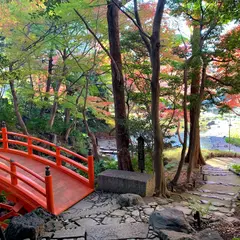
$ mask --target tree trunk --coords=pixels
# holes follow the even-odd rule
[[[184,138],[182,150],[181,155],[181,157],[176,174],[175,174],[174,178],[171,183],[176,186],[179,179],[182,169],[185,160],[185,156],[187,147],[188,129],[187,112],[187,92],[188,86],[187,82],[188,78],[187,70],[187,66],[185,66],[184,71],[184,91],[183,105],[184,115]]]
[[[63,60],[63,64],[62,77],[57,82],[56,87],[54,91],[55,96],[54,97],[54,102],[51,111],[51,116],[49,122],[50,129],[51,129],[54,123],[58,107],[58,96],[59,90],[61,86],[61,84],[64,78],[66,77],[67,73],[67,68],[66,64],[67,54],[66,49],[64,49],[62,58]]]
[[[53,67],[53,51],[51,48],[48,61],[48,75],[46,85],[46,93],[49,93],[50,91],[52,81]],[[43,116],[45,110],[45,106],[44,108],[43,106],[40,112],[40,116]],[[49,101],[48,100],[48,96],[45,96],[44,99],[45,102]]]
[[[133,171],[133,169],[130,157],[129,148],[129,133],[127,124],[127,120],[125,102],[124,85],[124,81],[122,71],[122,62],[120,48],[119,23],[119,8],[111,1],[107,1],[108,7],[107,14],[109,39],[110,49],[110,53],[112,57],[116,64],[116,66],[111,60],[113,94],[114,96],[115,118],[116,137],[118,156],[118,169],[123,170]],[[116,3],[119,4],[119,0],[115,0]]]
[[[89,80],[87,76],[86,78],[86,83],[85,87],[86,91],[85,93],[84,104],[82,112],[83,116],[83,121],[87,132],[89,137],[90,137],[92,145],[93,154],[94,158],[94,160],[99,161],[99,157],[97,143],[96,138],[94,134],[90,129],[87,121],[86,114],[87,101],[89,85]]]
[[[191,41],[192,49],[192,58],[190,62],[191,70],[191,86],[190,109],[190,137],[189,148],[188,153],[186,158],[186,162],[190,162],[189,163],[187,178],[187,182],[189,182],[191,177],[192,170],[199,165],[206,164],[202,156],[200,145],[200,128],[199,124],[201,105],[202,100],[204,91],[204,82],[205,78],[203,75],[205,74],[203,70],[203,64],[201,44],[201,34],[199,26],[195,26],[193,32]]]
[[[154,19],[153,25],[153,29],[151,39],[151,50],[150,55],[152,71],[151,86],[151,90],[152,94],[151,99],[152,108],[151,110],[153,130],[154,144],[154,151],[153,158],[155,174],[155,191],[156,197],[160,195],[165,196],[167,195],[166,183],[165,181],[163,159],[162,155],[163,151],[163,138],[162,131],[160,127],[159,114],[159,104],[160,86],[159,82],[160,72],[160,29],[161,23],[165,2],[166,1],[158,1],[158,3]]]
[[[65,115],[64,122],[66,126],[70,123],[70,109],[69,108],[65,108],[64,113]]]
[[[28,135],[28,131],[26,126],[23,120],[20,112],[19,109],[18,99],[17,96],[14,84],[14,80],[10,80],[9,82],[10,86],[13,99],[15,113],[17,117],[18,122],[20,126],[21,127],[24,134]]]

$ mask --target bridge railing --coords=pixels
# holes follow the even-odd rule
[[[0,170],[4,171],[10,175],[9,184],[11,184],[14,188],[23,190],[24,193],[27,190],[20,185],[19,186],[19,181],[23,182],[24,183],[36,191],[46,199],[44,202],[41,198],[36,195],[32,196],[33,199],[43,206],[49,211],[53,213],[54,211],[54,203],[53,190],[52,177],[50,173],[50,169],[47,165],[46,169],[46,173],[45,178],[36,173],[22,165],[7,157],[0,155],[0,160],[6,161],[9,166],[5,165],[7,164],[0,163]],[[44,184],[45,187],[43,187],[39,184],[38,184],[18,171],[17,170],[18,168],[27,173],[33,176]],[[28,194],[31,193],[28,189]]]
[[[18,154],[24,156],[30,157],[47,165],[56,168],[86,184],[88,186],[93,189],[94,187],[94,159],[90,150],[87,158],[80,155],[70,150],[47,141],[31,136],[13,132],[8,132],[5,123],[3,123],[0,133],[3,136],[0,140],[2,143],[2,148],[0,151]],[[52,161],[43,157],[38,154],[34,154],[37,152],[55,158],[55,161]],[[15,145],[20,146],[24,148],[23,150],[16,149],[10,146]],[[64,166],[69,164],[69,166],[78,170],[78,174],[77,172]],[[70,158],[78,159],[78,162]],[[14,137],[18,137],[18,140],[14,139]]]

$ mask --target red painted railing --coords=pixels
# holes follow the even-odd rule
[[[8,132],[4,123],[3,125],[0,134],[2,137],[0,140],[0,144],[2,141],[2,147],[0,147],[0,152],[12,153],[30,158],[40,162],[46,165],[46,173],[45,178],[40,176],[31,170],[18,163],[11,160],[5,157],[0,156],[0,159],[7,161],[10,165],[10,168],[0,163],[0,169],[10,174],[11,178],[11,184],[14,186],[18,185],[18,180],[20,180],[38,192],[46,198],[46,207],[50,212],[54,213],[54,207],[53,190],[52,177],[50,171],[50,167],[56,168],[61,171],[70,176],[80,181],[92,189],[94,188],[94,160],[90,150],[87,158],[86,158],[63,147],[59,146],[47,141],[34,137],[18,133]],[[17,172],[17,168],[19,168],[31,175],[45,184],[45,189],[41,186],[25,176]],[[55,158],[55,161],[52,161],[46,158],[34,153],[34,151],[48,155]],[[64,166],[64,162],[70,166],[80,170],[79,173]],[[25,150],[20,150],[10,146],[15,145],[25,147]],[[73,157],[85,163],[85,165],[70,158]],[[87,174],[87,177],[80,175],[81,171]],[[40,144],[44,145],[44,147],[38,145]],[[17,137],[17,140],[13,139]]]

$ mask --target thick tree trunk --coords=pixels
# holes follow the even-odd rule
[[[178,167],[177,171],[172,182],[173,185],[177,185],[177,183],[181,174],[182,168],[184,164],[186,151],[187,147],[188,129],[187,109],[187,92],[188,86],[187,82],[188,78],[187,70],[187,66],[185,66],[184,71],[184,91],[183,105],[184,115],[184,139],[182,148],[181,157]]]
[[[12,95],[13,99],[15,113],[17,117],[18,122],[20,126],[21,127],[24,134],[28,135],[28,131],[26,126],[23,120],[20,112],[19,109],[18,99],[17,96],[14,84],[14,80],[10,80],[9,82]]]
[[[201,34],[199,26],[195,26],[193,32],[191,41],[192,49],[192,58],[190,62],[191,68],[191,74],[192,78],[191,83],[191,87],[190,110],[190,137],[189,148],[188,153],[186,158],[186,162],[190,162],[189,163],[187,178],[187,182],[189,182],[191,177],[192,170],[199,165],[206,164],[202,156],[200,145],[200,128],[199,124],[201,105],[202,100],[204,91],[204,87],[205,75],[206,70],[203,66],[202,52],[201,45]]]
[[[116,66],[111,60],[113,94],[114,96],[115,118],[116,137],[118,156],[118,168],[121,170],[126,170],[133,171],[133,168],[131,162],[129,150],[129,133],[127,124],[127,120],[125,102],[124,85],[124,81],[122,71],[122,62],[120,48],[119,23],[119,9],[112,1],[108,1],[108,8],[107,15],[108,25],[108,29],[110,48],[110,53],[112,57],[116,64]],[[119,4],[119,0],[115,0],[116,3]]]
[[[164,173],[163,156],[162,158],[163,148],[163,138],[162,131],[160,127],[159,114],[159,104],[160,86],[159,82],[160,72],[160,29],[161,23],[165,2],[166,1],[158,1],[155,17],[154,16],[153,29],[151,39],[151,50],[150,55],[152,71],[151,86],[151,93],[152,91],[151,102],[152,107],[151,111],[153,128],[154,146],[154,151],[153,158],[155,174],[155,192],[156,196],[162,195],[163,196],[167,196],[167,191]]]

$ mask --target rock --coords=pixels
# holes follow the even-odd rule
[[[160,230],[158,236],[159,234],[160,239],[163,240],[198,240],[190,234],[183,233],[174,231],[166,230]]]
[[[156,202],[152,202],[147,204],[151,207],[155,207],[159,204]]]
[[[154,211],[154,209],[152,208],[146,208],[142,211],[147,215],[150,216]]]
[[[98,223],[94,220],[90,218],[85,218],[81,219],[75,222],[77,223],[77,224],[83,227],[92,226],[98,225],[96,224]]]
[[[187,221],[184,215],[184,213],[176,209],[167,208],[161,211],[154,211],[151,215],[149,220],[149,224],[152,226],[155,232],[158,232],[165,229],[167,230],[171,230],[179,232],[191,233],[194,232],[194,231]]]
[[[45,238],[49,238],[48,239],[52,237],[54,233],[52,232],[46,232],[44,233],[43,233],[41,237],[43,238],[41,239]]]
[[[135,210],[131,213],[132,215],[133,216],[138,217],[140,215],[139,210]]]
[[[199,233],[196,234],[196,237],[198,237],[198,239],[203,240],[223,240],[223,239],[219,234],[218,232],[210,229],[204,229],[204,230],[199,232]]]
[[[121,222],[121,218],[117,218],[105,217],[103,221],[102,220],[102,224],[106,225],[113,224],[119,224]]]
[[[110,214],[113,216],[116,216],[121,217],[125,215],[126,215],[126,211],[122,210],[116,210]]]
[[[62,222],[58,221],[55,221],[54,220],[47,222],[45,225],[45,231],[48,232],[54,232],[63,228],[64,226]]]
[[[133,218],[131,217],[127,217],[129,218],[126,218],[125,222],[128,223],[135,223],[137,221]]]
[[[185,215],[191,215],[192,211],[192,210],[187,207],[179,206],[175,206],[177,207],[173,207],[176,209],[183,212]]]
[[[56,216],[51,213],[47,212],[45,209],[41,208],[38,208],[33,211],[38,217],[39,217],[44,220],[45,223],[50,222],[48,221],[52,220],[56,219]]]
[[[226,221],[228,223],[239,223],[240,226],[240,220],[238,218],[232,217],[227,217],[223,219],[225,220],[223,221]]]
[[[169,204],[169,201],[166,199],[155,197],[155,201],[160,205],[165,205]]]
[[[22,216],[13,217],[10,222],[7,229],[6,228],[5,235],[7,240],[22,240],[28,238],[35,240],[36,239],[41,236],[44,232],[44,220],[37,216],[33,211]]]
[[[148,229],[148,224],[140,223],[125,223],[121,224],[103,225],[100,225],[92,227],[87,228],[87,239],[108,240],[129,239],[147,239]]]
[[[67,229],[74,229],[78,227],[79,227],[79,226],[72,222],[72,223],[69,224],[64,227]]]
[[[86,233],[85,228],[81,227],[79,227],[75,229],[70,229],[64,230],[66,229],[56,231],[53,236],[52,239],[61,239],[68,238],[66,239],[73,238],[85,237]]]
[[[121,207],[117,204],[108,204],[108,205],[100,207],[93,208],[91,209],[87,209],[83,211],[80,212],[75,210],[68,211],[62,214],[62,216],[64,220],[67,220],[72,219],[70,220],[77,219],[77,221],[80,217],[84,217],[95,214],[100,214],[105,213],[109,211],[113,211]]]
[[[128,207],[138,205],[143,205],[145,204],[141,196],[140,196],[136,194],[126,193],[128,194],[122,194],[118,197],[117,202],[120,206],[124,207]]]

